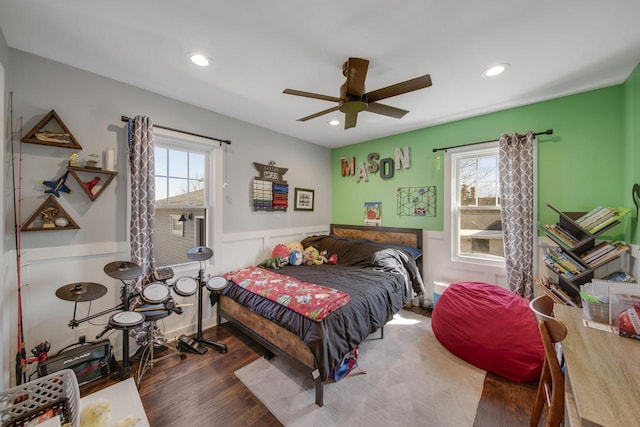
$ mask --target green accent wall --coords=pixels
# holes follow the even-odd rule
[[[439,170],[433,148],[458,145],[499,138],[504,133],[553,130],[553,135],[543,135],[538,138],[539,198],[539,221],[543,223],[555,223],[558,217],[546,206],[547,202],[562,211],[587,211],[598,205],[623,206],[635,209],[630,197],[630,179],[640,182],[639,174],[628,160],[633,155],[637,165],[640,137],[638,107],[640,103],[640,73],[637,69],[627,83],[440,125],[343,147],[332,150],[332,223],[363,224],[365,202],[382,202],[382,226],[413,227],[429,230],[443,230],[444,218],[443,212],[444,202],[443,186],[444,166],[442,151]],[[377,152],[381,158],[394,157],[394,150],[406,146],[411,148],[411,166],[407,169],[396,170],[392,179],[382,179],[379,174],[370,174],[368,181],[356,182],[356,176],[341,176],[341,158],[355,157],[357,175],[359,162],[366,162],[368,153]],[[432,186],[437,187],[437,217],[401,216],[397,214],[396,192],[399,187]],[[629,215],[621,227],[616,227],[607,238],[628,240]],[[631,114],[629,105],[635,105],[635,111]]]
[[[640,244],[640,230],[638,230],[638,219],[635,211],[635,207],[631,193],[634,183],[640,183],[640,149],[640,66],[639,64],[626,81],[624,85],[623,101],[624,107],[624,121],[623,125],[625,184],[625,204],[629,206],[633,211],[632,216],[625,224],[625,236],[631,236],[627,239],[633,243]]]

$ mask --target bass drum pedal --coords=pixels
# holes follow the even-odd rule
[[[202,354],[206,353],[208,349],[194,338],[190,337],[186,335],[181,335],[178,339],[177,348],[179,351],[192,353],[197,354]]]

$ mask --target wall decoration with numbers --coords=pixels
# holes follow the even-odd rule
[[[399,187],[397,190],[397,212],[398,216],[418,216],[435,217],[436,215],[437,199],[436,186],[422,186],[420,187]]]

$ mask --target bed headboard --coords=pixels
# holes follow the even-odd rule
[[[337,236],[341,237],[359,239],[366,239],[378,242],[395,243],[423,250],[423,230],[415,228],[374,227],[374,226],[330,224],[330,233]]]

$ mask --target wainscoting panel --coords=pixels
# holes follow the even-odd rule
[[[77,341],[79,336],[83,335],[91,342],[104,328],[112,314],[116,313],[115,307],[120,304],[121,281],[111,278],[104,273],[104,266],[111,262],[131,260],[127,242],[106,242],[97,244],[24,250],[22,256],[22,291],[23,323],[28,354],[36,344],[47,341],[51,344],[50,355]],[[206,275],[219,275],[232,270],[255,264],[270,256],[275,244],[302,240],[309,235],[328,234],[329,225],[320,225],[315,227],[269,230],[258,232],[225,234],[217,237],[218,244],[213,259],[203,263]],[[157,323],[169,341],[183,334],[194,334],[197,329],[197,296],[183,297],[171,293],[176,303],[183,306],[183,315],[174,313]],[[56,290],[62,286],[79,282],[94,282],[107,287],[107,293],[94,301],[77,303],[76,321],[104,311],[110,311],[92,320],[83,322],[77,328],[71,329],[68,324],[73,318],[74,302],[59,299],[55,295]],[[7,324],[15,325],[16,311],[15,272],[8,268],[4,271],[5,285],[3,303],[11,309],[3,311],[4,329],[8,329],[12,338],[3,340],[6,349],[4,355],[16,353],[15,328],[7,328]],[[208,289],[203,290],[203,329],[215,326],[217,321],[217,312],[210,306]],[[117,360],[121,360],[123,333],[113,329],[102,337],[112,342]],[[200,267],[199,262],[174,268],[175,276],[171,283],[181,277],[196,277]],[[10,251],[4,257],[5,265],[15,267],[15,251]],[[132,339],[129,351],[133,354],[137,347]],[[10,360],[4,360],[10,366],[15,366]]]

